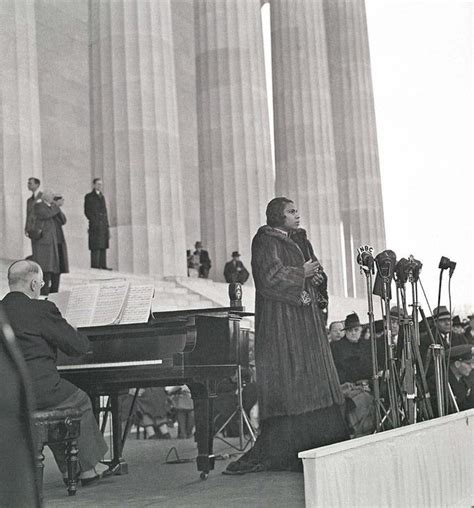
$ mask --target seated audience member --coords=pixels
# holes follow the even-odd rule
[[[194,425],[194,406],[190,390],[186,384],[182,386],[168,387],[167,390],[170,395],[175,412],[178,425],[178,439],[184,439],[192,437]]]
[[[134,422],[144,427],[145,431],[146,439],[171,439],[167,423],[168,421],[168,414],[171,409],[171,402],[163,387],[151,387],[140,390],[133,409],[132,417]],[[120,401],[121,407],[121,414],[122,420],[126,420],[129,416],[132,402],[134,397],[135,388],[129,394],[122,396]]]
[[[444,353],[449,359],[448,382],[460,411],[466,410],[474,408],[474,389],[469,381],[469,379],[474,367],[474,348],[469,344],[454,346]],[[436,386],[434,373],[428,379],[429,388],[434,411],[435,415],[439,415],[437,405]],[[446,414],[457,412],[450,398],[450,402]]]
[[[342,321],[336,321],[330,323],[328,331],[328,338],[330,342],[335,342],[340,340],[344,335],[344,330],[343,332],[344,324]]]
[[[78,443],[81,482],[83,486],[92,484],[102,477],[111,475],[113,471],[100,462],[107,450],[107,446],[101,434],[93,414],[91,403],[87,394],[69,382],[61,378],[56,367],[58,349],[70,356],[79,356],[88,352],[89,344],[87,337],[81,334],[64,320],[56,306],[51,302],[38,299],[43,283],[43,273],[41,268],[35,261],[20,260],[13,263],[8,270],[8,282],[10,291],[1,302],[17,338],[19,346],[25,360],[32,383],[37,410],[47,410],[76,408],[82,411],[81,432]],[[57,464],[64,477],[67,476],[65,453],[65,445],[50,445]]]
[[[352,428],[352,437],[358,437],[372,433],[375,427],[375,421],[374,400],[371,394],[370,381],[372,377],[372,358],[370,341],[361,340],[362,327],[357,314],[353,313],[346,317],[344,324],[345,335],[339,341],[330,343],[334,361],[346,400],[346,413],[349,424]]]
[[[464,335],[455,333],[451,331],[452,322],[450,313],[446,306],[436,307],[433,311],[433,321],[430,327],[434,338],[436,342],[443,344],[445,348],[451,347],[468,343],[468,338]],[[426,330],[425,332],[420,334],[420,351],[423,361],[425,361],[431,342],[430,336]]]
[[[467,343],[474,345],[474,314],[468,315],[469,323],[464,332],[464,335],[466,339]]]
[[[453,333],[459,334],[462,335],[464,334],[464,329],[461,321],[459,315],[457,315],[453,317],[452,324]]]
[[[240,254],[237,250],[232,253],[232,260],[231,260],[225,264],[224,272],[224,276],[227,283],[239,283],[243,284],[247,281],[249,277],[249,273],[245,267],[240,259]]]

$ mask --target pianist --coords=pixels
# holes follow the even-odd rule
[[[89,345],[88,339],[65,321],[54,303],[38,299],[43,282],[43,273],[41,267],[33,261],[21,260],[13,263],[8,270],[8,282],[10,290],[2,302],[26,362],[32,382],[36,405],[39,410],[78,408],[83,414],[81,421],[81,433],[78,443],[78,455],[81,472],[81,482],[83,486],[92,484],[102,477],[112,474],[111,470],[100,462],[107,450],[107,446],[101,434],[92,412],[91,403],[86,393],[67,381],[60,378],[56,365],[58,349],[71,356],[78,356],[87,352]],[[64,477],[67,471],[64,446],[51,446],[56,462]]]

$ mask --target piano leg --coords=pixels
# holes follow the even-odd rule
[[[216,390],[216,382],[208,381],[204,384],[193,384],[189,385],[191,391],[194,404],[195,424],[196,430],[195,435],[195,439],[198,448],[197,469],[201,472],[200,479],[207,479],[209,472],[214,469],[215,457],[213,453],[214,428],[213,421],[214,412],[213,406]]]
[[[122,457],[122,426],[120,417],[119,394],[111,394],[110,397],[111,402],[112,424],[113,451],[111,465],[113,467],[119,465],[115,474],[128,474],[128,465]]]

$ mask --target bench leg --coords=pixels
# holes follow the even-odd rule
[[[68,441],[66,449],[67,475],[67,486],[68,496],[72,496],[76,494],[77,488],[78,466],[79,467],[77,453],[78,455],[77,440],[75,439]]]
[[[44,461],[45,457],[43,453],[44,447],[44,443],[38,443],[36,453],[36,480],[40,501],[41,507],[43,503],[43,481],[44,465]]]

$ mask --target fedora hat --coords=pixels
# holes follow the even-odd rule
[[[401,309],[397,306],[393,306],[390,310],[390,316],[392,319],[396,319],[398,320],[400,319]]]
[[[463,325],[460,319],[459,315],[454,316],[454,317],[452,322],[453,326],[463,326]]]
[[[357,327],[362,326],[359,320],[359,319],[358,315],[354,312],[346,316],[344,323],[344,330],[351,329]]]
[[[233,251],[232,253],[232,257],[239,257],[240,255],[241,254],[237,251]]]
[[[474,347],[469,344],[463,344],[461,345],[457,345],[450,348],[447,353],[449,357],[450,362],[461,361],[474,361]]]
[[[433,317],[438,320],[443,319],[448,319],[452,318],[446,306],[439,306],[441,307],[436,307],[433,311]]]

